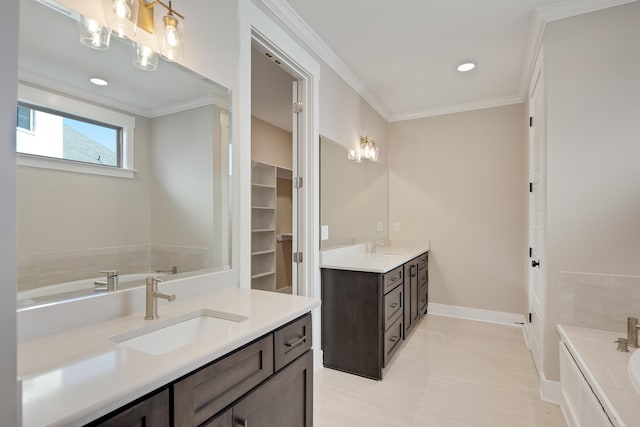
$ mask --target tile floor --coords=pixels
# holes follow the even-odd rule
[[[559,406],[542,402],[539,397],[537,376],[520,328],[430,315],[419,323],[385,372],[383,381],[375,381],[329,369],[322,369],[314,375],[314,427],[392,427],[396,426],[471,427],[511,427],[566,426]]]

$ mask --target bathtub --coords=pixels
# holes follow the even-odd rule
[[[104,281],[105,277],[102,276],[94,278],[86,279],[46,286],[29,290],[21,291],[17,292],[17,309],[46,304],[62,300],[74,299],[87,297],[104,294],[104,291],[95,291],[95,281]],[[134,287],[144,285],[144,281],[147,276],[164,276],[164,273],[149,272],[145,273],[124,274],[118,276],[118,290],[128,289]]]

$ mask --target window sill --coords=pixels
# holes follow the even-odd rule
[[[21,153],[17,153],[17,165],[23,167],[41,168],[46,169],[88,174],[98,175],[121,178],[133,179],[136,171],[131,169],[126,169],[87,163],[84,163],[60,159],[49,158]]]

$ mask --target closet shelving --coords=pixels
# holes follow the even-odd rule
[[[251,176],[252,184],[252,241],[251,245],[252,255],[251,270],[252,288],[270,290],[275,289],[276,283],[276,243],[276,170],[274,166],[258,162],[252,162],[252,172]]]

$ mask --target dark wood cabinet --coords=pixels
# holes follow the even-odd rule
[[[88,424],[88,426],[97,427],[142,427],[146,426],[169,427],[171,424],[169,398],[169,390],[166,388],[148,396],[146,396],[108,415]]]
[[[153,393],[99,419],[89,424],[90,426],[111,427],[133,426],[172,427],[229,427],[248,426],[311,427],[313,422],[313,376],[312,327],[311,314],[308,313],[235,351],[196,370]]]
[[[382,379],[383,371],[400,347],[403,339],[420,318],[421,313],[426,312],[426,284],[421,286],[423,278],[427,276],[426,253],[386,273],[377,273],[323,268],[321,272],[322,288],[322,345],[324,366],[378,380]]]
[[[252,391],[232,408],[233,422],[232,426],[259,427],[311,427],[313,423],[313,354],[309,351],[288,365],[264,383]]]
[[[418,263],[418,309],[420,317],[424,316],[427,312],[428,306],[428,253],[425,253],[418,258],[419,262]]]
[[[404,264],[404,270],[405,274],[404,287],[405,308],[404,315],[404,327],[403,336],[406,338],[412,329],[419,317],[418,308],[418,258],[414,258],[414,259]]]

